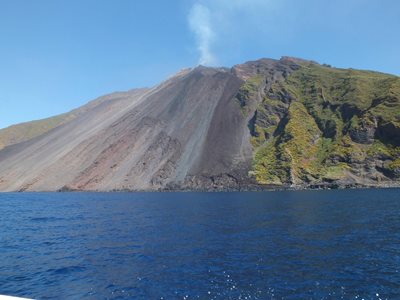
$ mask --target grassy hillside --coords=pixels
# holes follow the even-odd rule
[[[317,184],[325,182],[377,182],[400,177],[400,77],[375,72],[333,68],[313,63],[300,63],[300,68],[287,77],[284,81],[275,82],[268,90],[262,90],[264,98],[258,105],[250,125],[252,129],[252,143],[255,151],[252,174],[260,184]],[[252,89],[247,95],[255,94],[262,85],[254,85],[260,81],[258,75],[256,79],[250,79],[250,84],[246,84],[245,89]]]
[[[7,146],[26,141],[41,135],[57,127],[75,119],[79,116],[105,102],[110,100],[123,98],[128,96],[129,92],[116,92],[93,100],[82,106],[69,112],[55,116],[43,119],[17,124],[0,130],[0,150]]]
[[[68,113],[40,120],[23,123],[11,126],[0,130],[0,150],[4,147],[31,139],[45,133],[54,128],[71,120],[75,118],[76,114],[72,113]]]

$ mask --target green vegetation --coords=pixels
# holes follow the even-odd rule
[[[248,106],[248,100],[253,99],[256,97],[260,86],[264,78],[263,76],[259,75],[248,79],[241,87],[237,96],[237,99],[240,105],[243,115],[247,115],[249,107]]]
[[[54,128],[67,122],[75,118],[77,116],[73,113],[68,113],[45,119],[23,123],[11,126],[0,130],[0,150],[4,147],[31,139],[47,132]]]
[[[389,164],[388,166],[390,170],[393,170],[400,169],[400,158],[399,158],[395,160],[390,163]]]
[[[369,71],[365,71],[338,69],[305,62],[284,81],[273,84],[271,88],[257,108],[253,136],[251,142],[255,151],[252,174],[260,184],[295,184],[331,182],[345,178],[349,173],[358,174],[361,168],[372,169],[378,164],[385,175],[397,176],[393,170],[400,170],[400,77]],[[250,92],[243,93],[247,98],[256,93],[253,79],[244,85],[243,89]]]
[[[98,99],[97,99],[90,102],[85,105],[66,113],[62,114],[52,117],[34,121],[17,124],[6,128],[0,129],[0,150],[7,146],[15,144],[26,141],[39,136],[47,132],[76,118],[86,112],[90,109],[93,108],[107,100],[107,97],[103,97]]]

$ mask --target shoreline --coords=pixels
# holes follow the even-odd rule
[[[290,191],[312,191],[335,190],[351,190],[374,189],[396,189],[400,188],[400,183],[393,184],[375,185],[351,184],[346,185],[328,184],[322,184],[306,186],[281,186],[271,185],[265,186],[261,185],[232,187],[215,187],[192,189],[194,188],[172,188],[135,190],[133,189],[98,190],[84,190],[61,188],[63,189],[56,190],[18,191],[0,191],[0,193],[161,193],[165,192],[170,193],[191,193],[189,192],[208,193],[253,192],[267,192]]]

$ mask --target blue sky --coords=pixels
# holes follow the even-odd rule
[[[0,0],[0,128],[16,123],[55,115],[77,107],[99,96],[114,91],[154,85],[183,68],[200,64],[231,66],[235,64],[264,57],[276,58],[287,55],[311,59],[336,66],[375,70],[400,75],[400,1],[392,0],[176,0]]]

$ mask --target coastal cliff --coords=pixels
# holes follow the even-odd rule
[[[0,130],[0,191],[49,191],[182,190],[253,190],[273,188],[331,188],[370,186],[400,186],[400,77],[378,72],[336,68],[297,58],[284,57],[279,60],[262,59],[226,68],[210,68],[201,66],[184,70],[153,88],[139,89],[111,94],[97,99],[71,112],[43,120],[20,124]]]

